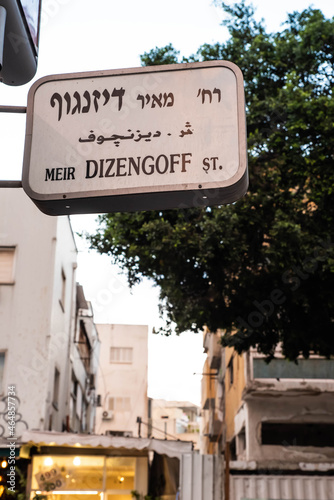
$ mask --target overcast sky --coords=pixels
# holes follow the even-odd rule
[[[202,44],[220,42],[226,39],[228,32],[220,25],[225,12],[214,6],[210,0],[171,0],[164,2],[153,0],[123,0],[119,2],[102,0],[43,0],[43,6],[38,67],[37,75],[32,82],[21,87],[0,86],[0,104],[26,106],[28,92],[33,81],[45,75],[135,67],[140,67],[140,55],[156,47],[163,47],[170,43],[185,56],[193,55]],[[130,294],[124,277],[119,276],[117,269],[111,267],[108,258],[88,251],[85,243],[77,239],[79,250],[78,279],[84,287],[87,298],[93,302],[96,322],[139,324],[148,324],[151,328],[158,323],[157,297],[159,292],[146,281]],[[200,404],[200,376],[192,373],[201,373],[204,359],[201,333],[195,335],[184,334],[178,338],[167,338],[150,334],[149,396],[159,398],[188,400]],[[21,179],[22,162],[25,127],[25,115],[2,115],[0,117],[1,150],[0,179]],[[252,3],[257,7],[257,19],[264,18],[268,31],[278,31],[289,12],[302,10],[310,5],[304,0],[283,0],[276,2],[258,0]],[[75,231],[94,229],[96,216],[72,216],[72,224]],[[319,0],[312,5],[322,10],[326,17],[334,16],[334,2],[330,0]]]

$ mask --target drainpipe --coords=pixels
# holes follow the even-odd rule
[[[230,442],[226,442],[225,447],[225,500],[230,500]]]
[[[137,417],[136,423],[138,423],[138,438],[141,438],[141,427],[142,419],[141,417]]]

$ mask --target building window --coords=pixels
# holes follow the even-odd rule
[[[4,376],[5,362],[5,358],[6,354],[3,350],[1,353],[0,351],[0,394],[1,396],[4,392]]]
[[[38,490],[43,491],[48,490],[47,498],[59,498],[100,500],[100,490],[103,484],[103,477],[105,473],[103,456],[95,456],[75,455],[73,451],[70,456],[60,455],[51,455],[33,456],[33,462],[32,485],[33,491],[32,498],[39,498]],[[99,490],[94,492],[89,490]],[[55,491],[51,490],[55,487]],[[107,498],[107,493],[104,497]],[[69,492],[66,490],[73,490]]]
[[[109,397],[108,405],[108,409],[112,411],[118,411],[116,412],[127,411],[131,411],[131,401],[130,397]]]
[[[38,492],[48,490],[48,498],[65,498],[98,500],[102,498],[127,500],[133,498],[131,491],[138,488],[139,491],[144,491],[146,486],[147,466],[147,457],[135,457],[117,456],[113,457],[82,455],[75,455],[64,455],[34,455],[32,462],[31,484],[32,488],[32,497],[39,496]],[[57,485],[52,485],[56,482],[55,478],[59,481]]]
[[[80,358],[82,361],[87,373],[89,372],[90,366],[91,352],[91,348],[84,321],[81,320],[79,324],[79,332],[78,341],[76,342],[79,353]]]
[[[77,416],[77,411],[78,389],[78,382],[75,377],[74,373],[72,371],[71,389],[70,410],[70,428],[72,432],[78,432],[79,430],[79,420]]]
[[[110,363],[132,363],[133,359],[133,348],[125,347],[111,347],[110,352]]]
[[[14,284],[14,267],[15,247],[0,247],[0,284]]]
[[[61,296],[59,300],[61,307],[63,311],[65,310],[65,306],[66,290],[66,276],[64,271],[62,268],[61,273]]]
[[[245,427],[243,427],[241,431],[238,434],[236,438],[236,452],[238,457],[240,458],[241,454],[242,456],[246,450],[246,436]]]
[[[233,385],[234,379],[234,371],[233,360],[233,356],[232,356],[228,364],[229,381],[230,385]]]
[[[334,447],[334,424],[324,423],[273,423],[263,422],[261,428],[261,440],[263,445],[278,445],[286,447],[289,446]]]
[[[87,432],[87,404],[85,400],[83,398],[82,403],[82,411],[81,428],[81,432]]]
[[[54,377],[53,396],[53,401],[52,401],[54,408],[58,410],[59,402],[59,398],[60,378],[60,373],[58,369],[56,368],[55,367]]]

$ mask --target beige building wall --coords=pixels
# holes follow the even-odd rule
[[[216,401],[216,392],[215,371],[210,369],[209,359],[207,358],[204,363],[203,368],[203,375],[201,383],[201,394],[202,408],[201,429],[200,448],[201,454],[215,454],[215,442],[211,441],[210,436],[210,432],[211,428],[210,421],[213,417],[212,415],[215,411]]]
[[[242,405],[243,401],[243,391],[246,385],[245,372],[245,360],[244,355],[240,355],[232,348],[225,348],[225,374],[226,372],[225,381],[225,415],[226,441],[230,441],[235,435],[235,417]]]
[[[147,384],[148,362],[148,325],[124,325],[98,324],[97,328],[101,344],[100,353],[100,361],[97,382],[97,391],[99,403],[96,413],[95,434],[131,435],[137,438],[139,429],[137,417],[141,418],[144,423],[141,427],[141,437],[146,437],[148,432],[148,410]]]
[[[168,401],[160,399],[151,399],[151,437],[158,439],[163,439],[189,441],[193,443],[194,449],[199,449],[200,425],[200,408],[192,403],[184,401]]]
[[[202,454],[220,454],[219,448],[223,433],[223,420],[224,412],[222,396],[222,386],[221,371],[225,373],[224,356],[220,341],[220,331],[213,333],[205,328],[203,339],[203,347],[207,357],[203,367],[202,386],[201,398],[202,400],[202,418],[200,446],[200,450]]]

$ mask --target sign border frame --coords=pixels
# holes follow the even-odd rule
[[[25,140],[22,174],[22,181],[23,189],[41,211],[49,215],[61,215],[81,213],[99,213],[111,211],[128,211],[177,208],[182,207],[217,205],[231,203],[242,197],[247,192],[248,184],[247,139],[243,77],[240,67],[231,62],[222,60],[139,67],[111,70],[71,73],[45,76],[36,81],[31,87],[28,94]],[[181,72],[187,70],[196,70],[217,67],[223,67],[232,71],[236,77],[238,144],[239,164],[237,172],[227,180],[206,182],[202,185],[186,183],[164,186],[126,188],[125,192],[118,188],[54,194],[37,193],[29,185],[30,164],[30,158],[32,143],[35,93],[40,86],[50,82],[70,80],[79,80],[102,77],[123,76],[138,74],[149,74],[171,72]]]

